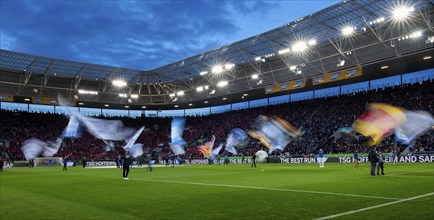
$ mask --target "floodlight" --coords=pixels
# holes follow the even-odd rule
[[[255,61],[260,61],[261,59],[261,57],[255,57]]]
[[[217,65],[212,68],[212,73],[219,74],[223,72],[223,66],[219,65]]]
[[[178,96],[183,96],[184,95],[184,91],[180,91],[178,92],[177,93]]]
[[[216,90],[212,90],[210,93],[211,95],[215,94]]]
[[[109,105],[107,104],[103,105],[106,107],[109,107]]]
[[[204,86],[205,91],[206,90],[210,89],[209,88],[208,84],[207,86]]]
[[[258,85],[262,84],[263,82],[262,78],[261,80],[258,81],[257,84]]]
[[[235,68],[235,64],[231,63],[227,63],[226,65],[225,63],[225,70],[231,70],[234,66]]]
[[[176,108],[180,107],[178,105],[174,105],[175,109]]]
[[[315,43],[317,43],[315,39],[311,39],[310,41],[309,39],[308,45],[312,46],[315,45],[317,44]]]
[[[292,67],[291,65],[289,69],[292,71],[296,70],[297,68],[297,66],[293,65]]]
[[[203,71],[201,72],[200,73],[201,76],[208,74],[208,72],[207,71]]]
[[[120,97],[124,98],[128,97],[128,95],[124,93],[120,93],[119,96]]]
[[[127,83],[123,80],[119,79],[117,80],[113,80],[112,83],[113,85],[119,87],[123,87],[127,85]]]
[[[219,87],[223,87],[229,84],[228,83],[227,81],[226,81],[221,81],[217,83],[217,86]]]
[[[192,106],[194,104],[190,103],[189,102],[189,106]]]
[[[290,52],[290,49],[288,48],[284,48],[286,49],[279,50],[278,53],[280,55],[285,54]]]
[[[225,98],[224,96],[223,100],[227,100],[226,96]]]
[[[144,109],[148,108],[145,106],[140,107],[143,109]]]
[[[168,95],[171,97],[171,98],[175,96],[175,93],[172,93]]]
[[[253,78],[251,79],[256,79],[260,76],[257,74],[255,74],[251,76]]]
[[[403,6],[397,6],[393,11],[392,15],[395,20],[400,21],[406,19],[414,9],[415,8]]]
[[[354,32],[354,30],[355,28],[351,26],[347,26],[343,28],[342,31],[342,35],[347,36],[349,36],[353,34]]]
[[[139,97],[139,95],[137,94],[131,94],[131,98],[138,99]]]
[[[292,47],[292,51],[297,52],[302,52],[306,50],[307,48],[307,43],[302,41],[295,43]]]
[[[422,35],[422,31],[418,31],[411,34],[413,35],[411,36],[416,37],[421,37]]]
[[[199,87],[198,87],[195,89],[199,92],[203,91],[205,89],[201,86]]]

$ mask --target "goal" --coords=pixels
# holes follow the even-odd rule
[[[41,157],[39,158],[35,158],[35,166],[57,166],[62,165],[62,158],[60,157]]]

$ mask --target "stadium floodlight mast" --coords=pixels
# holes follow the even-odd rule
[[[123,81],[125,80],[119,79],[115,79],[117,80],[113,80],[112,83],[113,85],[119,87],[123,87],[127,85],[127,82]]]
[[[398,6],[394,8],[392,14],[394,20],[399,21],[405,20],[411,13],[415,9],[412,7],[402,6]]]

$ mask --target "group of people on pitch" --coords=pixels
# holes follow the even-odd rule
[[[384,167],[385,157],[374,148],[372,148],[369,153],[368,155],[368,159],[371,164],[371,168],[370,173],[371,176],[375,176],[375,172],[376,170],[376,175],[380,175],[380,169],[381,171],[381,175],[385,175],[384,171]]]

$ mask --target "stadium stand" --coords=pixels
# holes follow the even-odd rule
[[[306,131],[304,135],[287,146],[285,151],[292,155],[308,155],[316,152],[321,148],[327,153],[351,153],[355,151],[366,152],[365,138],[345,138],[335,141],[331,136],[338,128],[351,126],[352,122],[362,113],[368,103],[382,102],[412,110],[422,110],[434,113],[432,88],[434,87],[434,79],[420,83],[403,85],[332,97],[322,98],[249,109],[228,112],[201,117],[188,117],[184,137],[190,144],[184,156],[198,158],[202,157],[196,147],[198,143],[212,134],[216,136],[216,145],[226,140],[227,133],[233,128],[249,129],[251,125],[258,115],[278,116],[288,121],[296,127],[303,127]],[[8,144],[0,143],[3,158],[14,160],[23,160],[24,158],[20,148],[23,141],[33,137],[43,140],[52,140],[61,135],[62,130],[68,123],[67,116],[56,114],[44,114],[24,112],[15,110],[11,111],[2,110],[0,124],[0,139],[7,140]],[[145,117],[143,118],[106,118],[110,119],[121,119],[127,126],[136,127],[145,125],[147,129],[141,136],[138,141],[150,150],[159,150],[161,158],[171,153],[168,146],[171,118],[159,118]],[[65,140],[56,157],[68,155],[70,159],[80,160],[84,157],[97,160],[112,159],[116,158],[119,153],[123,153],[121,143],[117,143],[116,151],[104,152],[104,143],[85,132],[82,138]],[[432,129],[430,135],[425,135],[418,138],[413,148],[414,152],[434,151]],[[264,147],[255,140],[251,140],[247,146],[238,153],[242,155],[249,155]],[[396,144],[391,137],[387,137],[380,145],[383,152],[389,152],[393,149],[404,147]]]

